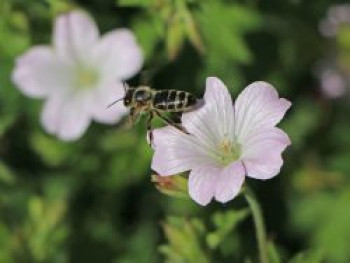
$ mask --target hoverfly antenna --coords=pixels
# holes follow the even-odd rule
[[[117,100],[116,100],[107,106],[106,108],[109,108],[118,102],[123,100],[124,98],[125,97],[121,98]]]
[[[118,102],[123,100],[124,98],[125,97],[121,98],[113,102],[106,107],[109,108]],[[122,82],[124,88],[125,94],[126,95],[128,87],[127,83],[126,82]]]

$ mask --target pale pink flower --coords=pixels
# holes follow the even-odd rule
[[[122,81],[135,75],[141,68],[143,60],[143,56],[132,32],[126,29],[114,30],[100,37],[98,29],[95,23],[89,15],[82,11],[74,11],[69,13],[58,16],[55,22],[52,46],[35,46],[18,58],[12,75],[13,81],[22,92],[29,97],[46,99],[41,118],[41,122],[47,132],[55,135],[63,140],[75,140],[83,134],[92,120],[109,124],[116,123],[127,111],[121,103],[108,110],[106,106],[116,98],[123,97],[124,93]]]
[[[321,72],[320,77],[321,86],[323,94],[327,97],[331,99],[342,97],[346,92],[347,86],[347,80],[340,72],[335,69],[330,68],[326,68]]]
[[[182,119],[183,126],[189,131],[190,136],[170,126],[154,130],[154,155],[151,168],[162,176],[174,175],[182,172],[189,171],[189,194],[198,204],[207,205],[213,197],[218,201],[224,203],[234,198],[239,192],[246,176],[263,180],[271,178],[278,174],[283,163],[281,155],[285,148],[290,144],[290,140],[286,133],[274,126],[283,118],[285,113],[292,104],[288,101],[279,97],[276,91],[270,84],[263,82],[255,82],[248,86],[238,97],[234,105],[226,86],[218,79],[213,76],[207,79],[203,106],[195,111],[183,114]]]
[[[340,28],[345,25],[350,26],[350,4],[346,3],[347,4],[340,4],[332,6],[328,9],[328,12],[326,18],[321,21],[319,25],[319,29],[322,35],[332,38],[336,36]]]

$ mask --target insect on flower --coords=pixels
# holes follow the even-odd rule
[[[113,102],[107,107],[110,107],[120,101],[123,101],[124,106],[130,109],[130,119],[131,125],[133,124],[140,114],[144,113],[148,114],[147,125],[147,129],[149,136],[149,141],[151,145],[153,140],[152,123],[152,119],[156,116],[163,120],[167,124],[172,126],[184,133],[189,134],[187,130],[180,124],[169,118],[164,115],[166,113],[181,113],[190,111],[196,108],[197,104],[197,100],[194,95],[188,92],[177,90],[163,90],[159,91],[152,89],[148,86],[130,87],[126,84],[124,84],[125,93],[124,97]]]
[[[292,104],[288,100],[279,97],[278,93],[271,84],[261,81],[255,82],[247,86],[236,99],[234,104],[227,88],[222,81],[214,77],[208,77],[206,83],[206,88],[203,99],[204,103],[199,109],[182,115],[181,123],[191,135],[182,133],[172,127],[165,127],[154,130],[154,140],[153,144],[154,152],[152,164],[152,169],[161,176],[170,176],[189,171],[188,188],[190,197],[201,205],[207,205],[213,198],[222,203],[226,203],[238,195],[246,177],[264,180],[274,177],[279,173],[283,164],[282,153],[291,143],[287,133],[276,127]]]

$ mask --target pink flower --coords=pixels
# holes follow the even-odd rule
[[[114,30],[100,37],[98,29],[95,23],[89,15],[81,11],[74,11],[57,17],[54,28],[53,46],[35,46],[17,59],[15,68],[12,77],[13,81],[22,92],[29,97],[46,99],[41,118],[41,122],[47,132],[55,135],[63,140],[74,140],[82,136],[92,120],[109,124],[116,123],[127,111],[121,103],[110,109],[105,109],[107,105],[116,98],[122,97],[124,93],[122,81],[136,74],[142,66],[143,58],[140,48],[137,44],[134,35],[127,29]]]
[[[218,201],[224,203],[230,201],[238,194],[246,176],[263,180],[271,178],[278,174],[283,163],[281,155],[284,150],[290,143],[289,137],[281,130],[275,126],[282,118],[291,105],[289,101],[279,98],[277,92],[270,84],[263,82],[255,82],[248,86],[238,97],[234,106],[230,95],[225,85],[218,79],[214,77],[209,77],[206,83],[206,91],[204,97],[204,106],[195,111],[183,114],[182,121],[184,127],[190,132],[190,136],[170,126],[154,130],[154,147],[155,151],[152,163],[152,167],[159,175],[168,176],[190,170],[189,179],[189,193],[193,200],[202,205],[207,205],[213,197]]]
[[[325,68],[320,74],[320,79],[322,91],[324,95],[328,98],[333,99],[342,97],[346,92],[347,82],[346,76],[343,76],[340,71],[336,71],[338,70],[331,68]]]
[[[350,24],[350,4],[344,3],[346,4],[340,4],[332,6],[329,9],[326,18],[321,21],[319,27],[321,34],[325,36],[330,38],[335,37],[342,26],[349,26]]]

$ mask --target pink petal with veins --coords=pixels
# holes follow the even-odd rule
[[[189,175],[188,188],[190,197],[199,204],[205,206],[211,201],[215,194],[217,188],[216,183],[217,185],[217,180],[221,169],[208,166],[204,165],[192,170]]]
[[[252,134],[257,133],[262,130],[273,127],[282,119],[284,115],[291,105],[291,104],[288,100],[278,97],[278,93],[273,87],[273,86],[265,82],[259,81],[251,84],[244,89],[238,97],[235,103],[235,133],[237,140],[241,143]]]
[[[214,161],[207,155],[203,146],[196,142],[196,139],[183,133],[172,127],[166,127],[154,130],[153,134],[154,138],[153,143],[154,143],[155,151],[152,162],[152,169],[162,176],[166,176],[176,174],[207,164],[214,165]]]
[[[215,199],[221,203],[225,203],[235,198],[239,193],[244,181],[246,172],[244,167],[241,161],[236,161],[225,167],[216,178],[216,184]]]

